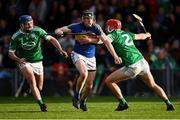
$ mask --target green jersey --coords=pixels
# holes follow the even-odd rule
[[[138,61],[143,58],[143,56],[139,51],[134,44],[133,40],[135,40],[135,34],[121,30],[115,30],[108,35],[112,40],[112,44],[115,50],[118,55],[119,56],[121,57],[124,64],[126,66],[136,63]]]
[[[29,62],[33,62],[31,63],[35,62],[42,61],[43,57],[42,55],[41,40],[42,39],[46,40],[46,32],[42,29],[40,27],[34,26],[33,30],[31,32],[27,33],[25,33],[20,29],[15,33],[14,34],[11,39],[9,50],[10,51],[14,52],[16,51],[21,58],[27,58],[25,59]]]

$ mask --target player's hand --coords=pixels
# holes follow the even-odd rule
[[[27,62],[25,58],[21,58],[18,62],[20,64],[25,64]]]
[[[57,36],[62,36],[63,35],[63,31],[59,29],[56,29],[55,32],[55,34],[59,35]]]
[[[121,64],[122,62],[122,61],[121,57],[118,57],[118,56],[114,58],[115,63],[117,64]]]
[[[85,36],[77,42],[81,43],[79,44],[88,44],[92,42],[92,38],[91,40],[88,36]]]
[[[61,49],[60,54],[63,55],[66,59],[68,56],[68,55],[66,51],[62,50]]]
[[[151,35],[148,31],[146,34],[147,37],[145,37],[151,39]]]
[[[81,44],[93,44],[91,43],[95,44],[98,44],[100,40],[101,39],[96,36],[87,36],[85,35],[80,39],[77,41]]]

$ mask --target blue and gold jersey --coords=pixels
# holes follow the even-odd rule
[[[83,45],[78,42],[78,40],[83,38],[84,35],[75,35],[75,40],[76,40],[74,48],[74,51],[86,57],[90,58],[95,56],[96,45],[94,44],[85,44]],[[69,25],[68,28],[71,29],[72,32],[75,33],[90,33],[94,34],[98,36],[101,36],[103,32],[101,28],[98,24],[96,24],[91,27],[87,27],[82,24],[84,23],[76,23]],[[91,37],[95,37],[91,35],[86,35],[91,38]]]

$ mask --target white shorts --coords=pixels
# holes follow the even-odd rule
[[[121,69],[129,78],[133,78],[137,76],[138,75],[142,75],[147,73],[151,71],[150,70],[148,62],[143,58],[144,59],[142,59],[135,63],[131,65],[122,67]]]
[[[96,58],[95,57],[89,58],[86,57],[73,51],[72,50],[71,57],[74,64],[79,60],[83,60],[85,63],[88,70],[96,70]]]
[[[33,63],[31,63],[27,62],[26,64],[22,64],[20,65],[19,63],[19,67],[21,71],[24,67],[29,67],[33,69],[33,72],[39,75],[42,75],[43,73],[43,68],[42,61],[39,62]]]

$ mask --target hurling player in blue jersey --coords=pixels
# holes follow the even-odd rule
[[[114,50],[113,46],[111,44],[108,39],[109,39],[104,33],[101,27],[97,24],[95,22],[94,12],[90,11],[91,10],[87,10],[83,12],[82,17],[82,22],[78,23],[71,24],[67,26],[64,26],[60,28],[57,28],[55,31],[56,34],[61,35],[64,33],[72,32],[73,33],[77,33],[77,35],[75,35],[75,40],[76,40],[73,52],[72,51],[71,55],[73,62],[80,74],[77,80],[75,93],[73,98],[72,101],[74,107],[78,109],[83,109],[81,110],[86,111],[88,110],[85,102],[86,102],[87,97],[93,85],[93,81],[95,77],[96,71],[96,60],[95,56],[96,44],[80,44],[79,40],[86,40],[84,39],[91,41],[91,39],[99,39],[99,41],[104,43],[109,51],[112,55],[116,64],[120,64],[121,60],[117,55]],[[80,33],[91,33],[93,34],[89,34],[83,35]]]

